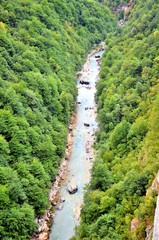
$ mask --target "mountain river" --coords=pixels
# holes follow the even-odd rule
[[[59,194],[59,199],[62,199],[57,204],[53,219],[53,223],[51,229],[50,240],[69,240],[73,235],[75,226],[79,224],[80,218],[80,209],[82,202],[84,192],[84,188],[86,184],[90,182],[90,171],[94,157],[93,142],[94,144],[94,135],[97,128],[96,115],[96,106],[95,102],[96,82],[98,81],[98,77],[100,69],[99,64],[99,60],[102,55],[104,51],[100,50],[97,52],[89,55],[86,62],[83,67],[77,85],[78,89],[76,121],[75,125],[73,129],[73,141],[72,152],[69,160],[67,174],[66,179],[62,182]],[[73,194],[69,194],[68,189],[69,186],[73,186],[78,185],[78,191]],[[83,84],[80,83],[83,81]]]

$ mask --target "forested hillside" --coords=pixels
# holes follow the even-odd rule
[[[112,31],[114,25],[114,21],[109,9],[104,4],[94,0],[62,0],[42,0],[38,1],[34,0],[14,0],[10,1],[2,0],[0,4],[0,98],[0,239],[5,240],[26,240],[37,228],[34,219],[45,211],[49,204],[48,195],[48,190],[54,178],[61,159],[64,155],[67,135],[67,128],[70,118],[71,113],[74,109],[74,105],[77,93],[75,73],[80,69],[86,55],[92,46],[98,43],[106,37],[107,33]]]
[[[101,40],[106,39],[106,50],[103,57],[101,74],[97,89],[98,118],[100,129],[97,135],[96,145],[97,155],[92,171],[92,179],[85,197],[85,202],[82,209],[81,224],[77,231],[75,239],[96,240],[111,240],[145,239],[147,233],[153,224],[154,211],[156,202],[156,191],[149,188],[159,168],[159,121],[159,85],[158,81],[159,71],[159,4],[157,0],[136,0],[133,4],[133,9],[120,13],[119,18],[124,17],[129,20],[124,27],[115,27],[114,18],[106,5],[112,8],[127,1],[67,0],[29,0],[9,1],[1,0],[0,5],[0,154],[0,240],[26,240],[37,228],[34,218],[41,215],[49,205],[48,192],[65,151],[67,129],[71,114],[74,109],[77,92],[75,74],[80,68],[88,51]]]
[[[159,81],[159,4],[157,0],[136,0],[133,8],[129,14],[129,21],[124,27],[119,27],[115,33],[109,34],[106,39],[106,50],[103,59],[102,70],[97,88],[98,117],[100,129],[97,135],[96,147],[97,151],[97,157],[92,170],[92,179],[85,197],[85,202],[82,210],[81,225],[77,230],[77,235],[72,239],[97,240],[126,240],[130,239],[137,240],[144,240],[150,233],[149,231],[153,225],[154,212],[156,201],[156,191],[149,188],[156,175],[159,168]]]

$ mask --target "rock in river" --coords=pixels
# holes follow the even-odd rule
[[[68,188],[68,192],[71,194],[73,194],[77,192],[78,190],[78,186],[76,185],[70,185]]]

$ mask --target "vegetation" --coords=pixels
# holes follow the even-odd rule
[[[48,206],[48,190],[56,174],[60,161],[64,154],[67,134],[67,128],[77,93],[75,73],[81,66],[87,53],[93,45],[98,43],[113,29],[114,21],[109,9],[104,4],[94,0],[62,0],[42,0],[38,1],[32,0],[8,1],[2,0],[0,4],[0,64],[1,68],[0,75],[0,239],[5,240],[23,240],[28,239],[31,234],[36,231],[37,227],[34,221],[35,217],[43,213]]]
[[[146,228],[153,225],[153,221],[156,198],[156,192],[152,190],[147,191],[156,175],[159,168],[159,146],[158,142],[159,128],[158,116],[159,112],[159,85],[158,81],[159,71],[159,6],[158,1],[154,0],[137,0],[134,7],[129,14],[129,21],[123,28],[119,27],[116,32],[108,35],[106,41],[106,50],[103,58],[102,69],[100,76],[100,80],[97,86],[98,120],[99,120],[100,130],[97,134],[97,139],[96,143],[97,155],[92,171],[92,179],[85,195],[84,205],[82,209],[81,224],[79,228],[77,228],[76,235],[73,239],[96,240],[123,239],[144,240],[146,236]],[[131,231],[131,223],[133,219],[137,219],[138,223],[135,229]]]
[[[81,224],[77,230],[74,239],[95,240],[110,240],[145,239],[146,235],[145,231],[147,227],[152,225],[156,198],[156,192],[152,190],[147,191],[156,175],[159,167],[159,147],[158,143],[159,133],[159,96],[158,92],[159,58],[159,4],[157,0],[136,0],[133,10],[119,12],[119,19],[123,17],[130,19],[125,26],[114,28],[114,18],[107,7],[113,8],[127,1],[65,0],[44,0],[8,1],[2,0],[0,4],[0,62],[1,66],[0,77],[0,232],[1,240],[25,240],[38,229],[34,220],[36,216],[41,215],[49,205],[48,196],[48,190],[57,172],[58,167],[65,151],[68,124],[73,110],[77,92],[75,74],[80,68],[88,51],[101,40],[106,39],[106,51],[103,57],[102,68],[97,89],[98,118],[100,129],[98,133],[96,142],[97,156],[92,169],[92,179],[85,195],[85,202],[82,209]],[[132,232],[130,227],[133,219],[137,219],[138,224]]]

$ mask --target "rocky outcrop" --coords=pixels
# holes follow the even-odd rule
[[[158,194],[156,207],[154,220],[154,224],[149,220],[151,219],[147,219],[145,223],[146,223],[145,236],[145,240],[159,240],[159,206],[159,170],[156,177],[153,181],[151,186],[147,189],[146,194],[146,198],[150,198],[148,197],[152,196],[152,192]],[[131,233],[133,234],[140,226],[140,220],[138,218],[134,218],[131,222]]]
[[[158,225],[159,221],[159,195],[157,198],[157,201],[155,213],[154,223],[153,236],[152,240],[158,240],[159,238],[159,223]]]
[[[155,212],[154,223],[153,233],[153,237],[152,240],[158,240],[159,238],[159,171],[157,175],[157,176],[153,182],[152,187],[153,190],[156,190],[158,195],[157,200]]]
[[[146,229],[146,236],[145,240],[152,240],[153,228],[153,226],[148,226]]]

